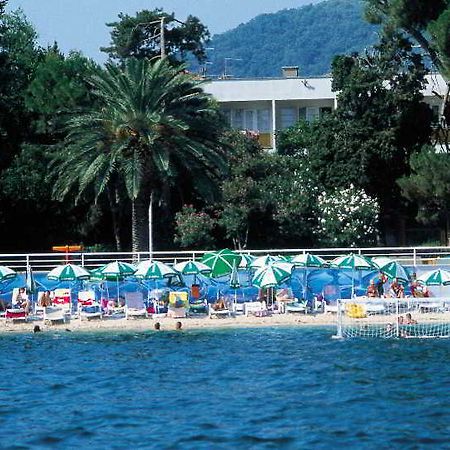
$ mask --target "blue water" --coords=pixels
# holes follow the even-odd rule
[[[280,329],[262,329],[124,333],[74,333],[58,331],[35,334],[4,334],[0,336],[0,371],[2,378],[0,393],[0,449],[52,448],[71,449],[106,449],[175,448],[189,449],[268,448],[318,449],[353,448],[401,449],[450,448],[450,340],[332,340],[333,329],[284,328]]]

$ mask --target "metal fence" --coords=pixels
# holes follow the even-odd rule
[[[298,249],[248,249],[243,252],[258,256],[267,254],[276,255],[295,255],[309,252],[321,256],[328,261],[340,255],[351,253],[363,254],[370,257],[381,256],[388,256],[406,266],[433,265],[450,266],[450,247],[442,247],[382,247],[360,248],[318,248],[310,249],[306,248]],[[135,263],[151,258],[149,252],[134,253],[130,252],[80,252],[78,253],[41,253],[19,254],[0,254],[0,265],[5,265],[17,271],[25,271],[28,265],[35,270],[47,271],[59,265],[70,262],[84,266],[89,269],[95,268],[112,261],[118,260]],[[206,251],[156,251],[151,254],[153,259],[170,263],[175,263],[191,259],[199,260]]]

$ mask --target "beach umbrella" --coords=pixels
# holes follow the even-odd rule
[[[438,269],[436,270],[429,271],[416,278],[418,282],[427,286],[445,286],[450,285],[450,272],[442,269]]]
[[[178,273],[185,275],[192,275],[207,274],[211,272],[211,268],[208,266],[198,261],[186,261],[175,264],[173,267]]]
[[[120,261],[115,261],[107,264],[98,269],[97,272],[98,275],[105,280],[115,280],[117,284],[117,296],[119,300],[120,294],[120,288],[119,281],[123,280],[126,276],[132,276],[137,270],[135,266],[129,263],[124,262]]]
[[[249,254],[243,253],[239,253],[240,261],[239,259],[238,265],[238,269],[247,269],[251,267],[251,263],[255,260],[255,257]]]
[[[375,266],[390,279],[396,278],[401,282],[406,284],[409,280],[409,276],[405,268],[400,264],[397,261],[391,260],[388,258],[381,257],[379,258],[373,258],[372,261]]]
[[[204,264],[198,261],[183,261],[185,262],[178,263],[173,266],[175,270],[179,273],[183,275],[194,275],[194,284],[196,284],[198,274],[203,274],[205,275],[211,273],[211,268]]]
[[[65,265],[56,267],[49,272],[47,276],[48,280],[59,281],[71,281],[86,280],[90,278],[90,273],[85,269],[83,267],[72,264],[67,264]]]
[[[370,270],[374,268],[374,264],[367,258],[362,255],[350,254],[337,257],[330,263],[331,267],[347,270],[352,270],[352,287],[351,294],[352,298],[354,297],[355,287],[355,271]]]
[[[209,267],[211,270],[209,274],[210,277],[220,277],[231,273],[233,269],[234,265],[238,264],[240,259],[240,255],[233,251],[228,249],[224,249],[216,252],[206,252],[202,258],[201,262]]]
[[[137,270],[135,266],[129,263],[124,262],[120,261],[115,261],[110,263],[109,263],[104,266],[100,268],[98,273],[106,277],[124,277],[133,275]]]
[[[257,287],[262,289],[265,288],[274,287],[279,285],[291,277],[292,269],[292,265],[285,263],[273,263],[260,268],[255,272],[252,280],[252,284]]]
[[[0,282],[13,279],[17,276],[17,273],[13,270],[8,267],[4,266],[0,266]]]
[[[26,279],[26,289],[27,293],[32,295],[36,292],[37,288],[36,282],[34,278],[33,272],[31,266],[27,266]]]
[[[296,255],[289,261],[297,267],[318,268],[327,266],[327,262],[320,257],[309,253],[304,254]]]
[[[279,260],[281,259],[277,256],[269,255],[265,255],[263,256],[257,257],[250,265],[251,268],[255,269],[262,268],[262,267],[270,265],[272,263],[281,261]]]
[[[171,267],[164,263],[157,261],[149,261],[142,261],[137,267],[137,271],[133,274],[137,279],[156,280],[161,279],[173,276],[177,276],[177,272]]]
[[[303,297],[305,300],[307,296],[308,286],[308,268],[320,268],[324,267],[328,265],[326,261],[320,257],[309,253],[304,254],[300,254],[295,256],[291,259],[291,263],[296,267],[302,268],[304,269],[303,292]]]
[[[235,303],[237,300],[237,291],[241,286],[239,278],[238,269],[236,264],[234,264],[232,270],[230,278],[230,288],[233,289],[235,294],[234,296]]]

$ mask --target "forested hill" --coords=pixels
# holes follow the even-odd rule
[[[208,51],[208,60],[213,63],[206,65],[208,74],[213,75],[224,74],[225,58],[235,58],[243,61],[227,59],[227,73],[237,77],[264,77],[279,76],[281,66],[299,65],[301,75],[322,75],[330,72],[330,63],[334,55],[362,50],[376,41],[376,27],[366,23],[362,17],[363,9],[360,0],[330,0],[324,2],[295,9],[283,10],[277,13],[260,15],[249,22],[222,34],[215,35],[209,45],[213,50]]]

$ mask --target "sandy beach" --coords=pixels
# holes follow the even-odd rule
[[[32,331],[35,325],[39,325],[42,331],[60,330],[81,331],[139,331],[154,330],[155,323],[159,322],[162,330],[174,330],[178,321],[182,322],[182,329],[187,330],[197,329],[220,328],[278,327],[289,326],[334,326],[336,319],[335,315],[325,314],[316,315],[279,314],[266,317],[241,316],[226,318],[210,318],[206,317],[186,318],[163,318],[131,319],[108,317],[101,319],[81,320],[73,317],[70,322],[50,325],[46,324],[41,320],[30,320],[26,322],[0,324],[0,333],[23,332]]]

